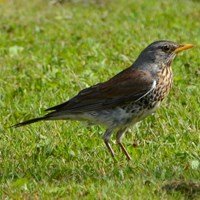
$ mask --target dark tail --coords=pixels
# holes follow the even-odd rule
[[[19,123],[16,124],[10,127],[18,128],[16,127],[19,127],[24,126],[30,124],[40,121],[45,120],[46,119],[45,115],[44,117],[41,117],[32,119]]]

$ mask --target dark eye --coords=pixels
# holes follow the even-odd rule
[[[162,50],[165,52],[169,52],[170,51],[170,47],[168,46],[162,46]]]

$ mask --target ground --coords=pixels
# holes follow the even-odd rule
[[[66,1],[60,4],[56,1],[22,1],[5,1],[0,1],[0,70],[0,180],[1,184],[0,195],[2,199],[146,199],[198,199],[200,190],[199,182],[200,172],[200,156],[199,139],[200,127],[200,59],[200,2],[189,0],[163,0],[159,1],[153,0],[112,0],[85,1],[77,0]],[[156,113],[130,129],[123,141],[134,161],[128,162],[114,141],[113,135],[112,145],[116,153],[116,160],[112,159],[102,140],[104,128],[97,126],[88,126],[82,123],[61,121],[43,122],[16,129],[8,127],[18,122],[45,114],[44,109],[55,105],[67,100],[83,88],[108,79],[133,63],[140,51],[150,43],[162,39],[175,41],[179,43],[193,43],[195,47],[178,55],[173,63],[174,79],[174,85],[169,97]]]

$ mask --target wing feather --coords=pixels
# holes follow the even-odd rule
[[[85,89],[81,91],[74,97],[68,101],[56,106],[47,109],[47,111],[53,111],[52,113],[64,111],[68,112],[77,113],[91,111],[96,110],[100,110],[114,107],[131,102],[132,101],[136,101],[142,98],[150,92],[155,86],[156,82],[152,75],[148,71],[140,70],[132,68],[128,68],[109,80],[105,82],[97,84],[91,87]]]

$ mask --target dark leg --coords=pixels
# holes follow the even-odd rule
[[[123,152],[126,156],[128,160],[132,160],[132,158],[131,157],[122,143],[123,134],[125,133],[126,129],[125,127],[124,129],[122,129],[118,130],[116,137],[117,144],[119,145]]]
[[[109,142],[110,142],[110,139],[113,129],[107,129],[103,136],[103,139],[106,146],[113,157],[114,157],[114,152]]]

